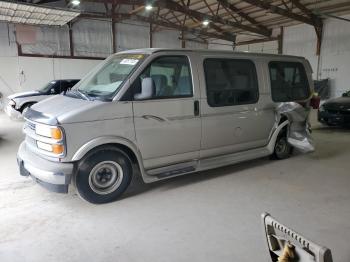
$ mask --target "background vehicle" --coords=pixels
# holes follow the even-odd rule
[[[331,99],[322,104],[318,112],[318,121],[324,124],[331,126],[343,126],[350,125],[350,90],[342,95],[342,97]]]
[[[31,91],[26,92],[16,93],[7,97],[7,103],[5,106],[5,112],[11,117],[18,116],[18,113],[22,113],[28,108],[34,104],[38,102],[47,98],[52,95],[56,95],[66,91],[72,88],[76,83],[81,80],[75,79],[62,79],[60,80],[55,80],[51,81],[41,88],[37,90]]]
[[[24,116],[27,121],[24,128],[26,138],[19,148],[18,161],[22,175],[33,176],[38,183],[56,192],[67,192],[71,180],[75,184],[79,195],[91,203],[103,203],[115,200],[126,190],[134,173],[134,166],[138,167],[144,181],[148,183],[185,174],[232,164],[248,160],[271,155],[278,159],[287,158],[291,152],[291,146],[288,142],[288,127],[294,124],[289,121],[288,112],[279,115],[277,107],[282,102],[299,101],[306,106],[312,93],[311,69],[306,59],[300,57],[214,51],[151,49],[142,49],[119,53],[108,58],[65,95],[54,96],[31,107]],[[299,126],[306,129],[307,117],[306,113]],[[307,110],[298,105],[300,110]]]

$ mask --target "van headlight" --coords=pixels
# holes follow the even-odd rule
[[[43,125],[39,124],[36,124],[35,129],[35,133],[38,135],[43,136],[57,140],[62,140],[63,138],[63,133],[61,127]]]
[[[319,112],[324,112],[325,110],[323,105],[319,107]]]
[[[35,128],[35,132],[37,136],[36,139],[36,144],[39,149],[43,150],[52,154],[60,156],[64,154],[65,150],[65,147],[63,142],[64,136],[63,131],[61,127],[44,125],[40,124],[36,124]]]
[[[40,149],[53,153],[57,155],[60,155],[64,153],[64,146],[61,144],[50,144],[39,141],[37,141],[37,147]]]

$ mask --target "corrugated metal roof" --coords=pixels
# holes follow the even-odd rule
[[[24,24],[41,25],[61,26],[67,23],[76,17],[81,13],[73,10],[68,10],[53,8],[44,7],[36,5],[31,5],[14,2],[0,1],[0,21],[4,21],[8,22]]]

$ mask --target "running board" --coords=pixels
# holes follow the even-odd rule
[[[271,153],[268,149],[268,147],[259,148],[253,149],[246,151],[242,151],[225,155],[217,156],[189,162],[181,163],[169,166],[163,167],[147,170],[147,175],[160,179],[164,179],[198,171],[208,170],[209,169],[231,165],[242,162],[259,158],[271,155]]]
[[[156,176],[159,178],[163,178],[172,176],[176,176],[187,173],[194,172],[196,169],[197,165],[197,161],[190,161],[192,162],[187,162],[173,165],[169,166],[152,169],[147,171],[147,174],[151,176]]]
[[[166,177],[175,176],[187,173],[194,172],[196,169],[193,167],[187,167],[182,169],[169,171],[156,175],[158,178],[162,178]]]
[[[271,153],[267,147],[259,148],[253,149],[246,151],[242,151],[235,153],[230,154],[221,156],[217,156],[200,160],[200,166],[199,170],[205,170],[220,167],[231,165],[242,162],[259,158],[267,156],[272,154]]]

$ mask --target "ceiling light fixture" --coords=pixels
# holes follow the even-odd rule
[[[80,4],[80,0],[72,0],[71,3],[72,5],[76,6]]]
[[[145,9],[148,11],[152,10],[153,6],[149,4],[145,6]]]
[[[203,26],[208,26],[210,22],[208,21],[210,20],[205,20],[202,22]]]

